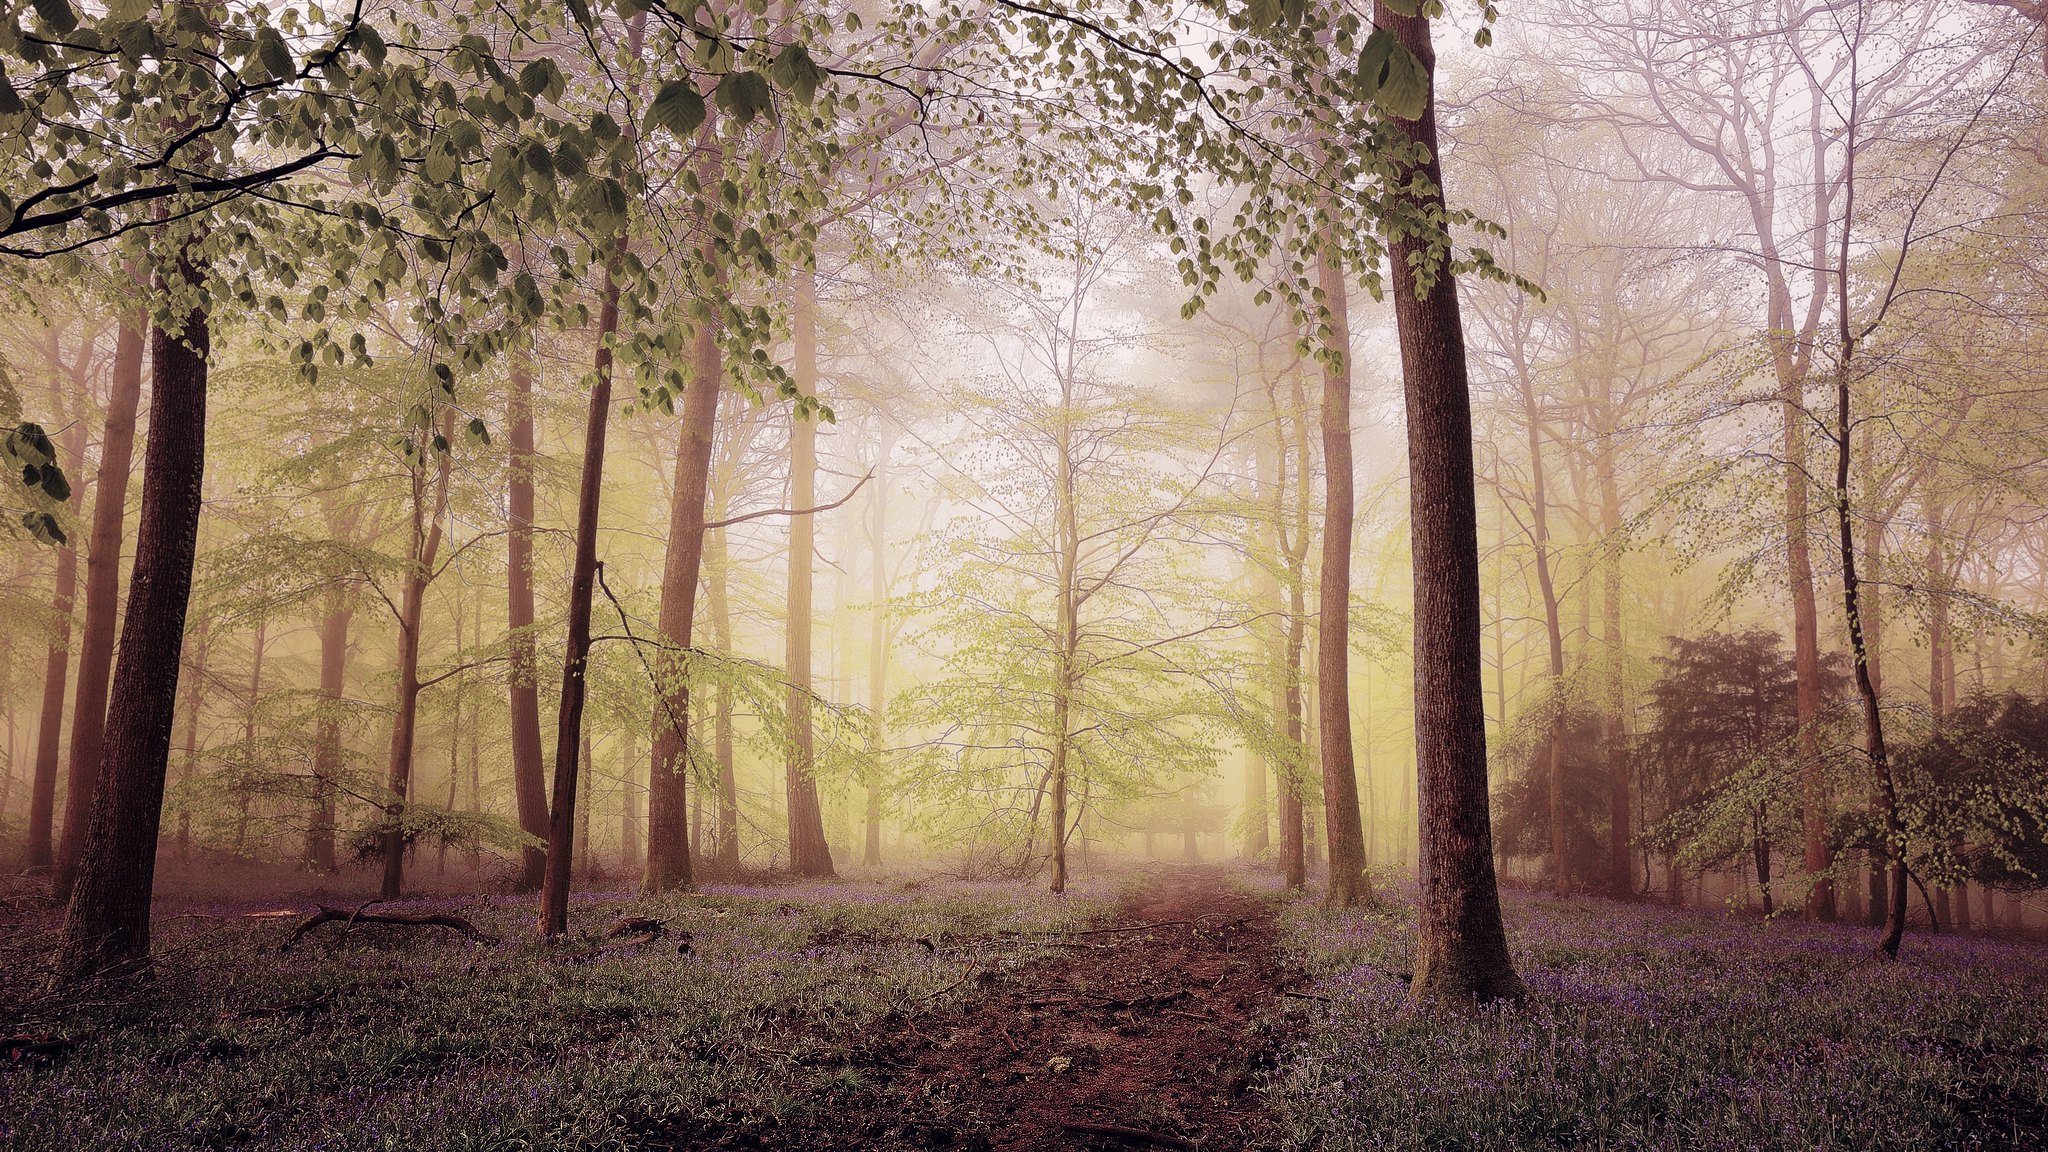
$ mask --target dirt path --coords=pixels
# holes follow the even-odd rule
[[[1026,1150],[1239,1149],[1260,1144],[1268,1123],[1249,1086],[1262,1045],[1252,1031],[1283,981],[1270,905],[1236,888],[1226,870],[1191,866],[1158,870],[1126,900],[1115,923],[1065,939],[1062,957],[1035,965],[918,1030],[875,1039],[862,1055],[869,1090],[804,1124],[712,1146],[824,1149],[959,1149],[974,1152],[1022,1152]]]

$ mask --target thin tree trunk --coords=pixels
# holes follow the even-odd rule
[[[252,774],[256,766],[259,708],[267,633],[267,619],[259,616],[252,640],[251,665],[247,708],[244,717],[242,772],[236,788],[236,822],[234,832],[234,851],[237,857],[247,857],[247,835],[250,816]]]
[[[341,773],[343,759],[341,709],[344,697],[348,649],[348,634],[354,611],[337,589],[327,592],[320,634],[320,695],[322,707],[313,766],[315,795],[313,819],[309,825],[306,856],[311,867],[324,874],[336,871],[335,845],[337,781]]]
[[[1071,374],[1061,375],[1062,392],[1057,439],[1057,469],[1055,478],[1057,559],[1056,564],[1057,613],[1052,692],[1050,787],[1051,791],[1051,892],[1064,893],[1068,879],[1066,852],[1067,812],[1073,701],[1079,640],[1078,620],[1080,547],[1072,423],[1074,411]]]
[[[199,752],[199,732],[203,709],[210,640],[210,621],[202,620],[196,629],[189,675],[184,677],[187,689],[185,733],[181,743],[179,781],[187,784],[197,772]],[[190,803],[180,803],[178,810],[178,820],[175,838],[175,855],[182,862],[189,859],[191,832]]]
[[[712,703],[714,756],[718,774],[717,823],[717,863],[727,876],[737,875],[740,865],[739,818],[734,743],[734,702],[731,684],[722,677],[714,688]],[[724,528],[709,531],[706,542],[708,565],[705,582],[714,644],[721,653],[730,653],[733,643],[730,609],[727,594],[730,565]]]
[[[1390,238],[1389,253],[1405,385],[1411,484],[1417,747],[1422,859],[1418,953],[1412,988],[1417,999],[1483,1001],[1526,994],[1508,955],[1494,869],[1489,806],[1481,650],[1478,555],[1469,387],[1458,297],[1438,233],[1407,223]],[[1401,175],[1402,211],[1435,221],[1444,211],[1433,93],[1419,121],[1397,123],[1427,154]],[[1427,16],[1404,16],[1384,0],[1376,0],[1374,19],[1433,74],[1435,60]]]
[[[77,580],[77,554],[70,546],[56,549],[51,610],[56,624],[47,646],[28,829],[27,862],[29,869],[49,868],[57,862],[52,843],[56,785],[61,757],[61,741]],[[71,458],[67,463],[75,466],[82,454],[76,451],[78,434],[68,433],[58,439]]]
[[[623,728],[624,747],[621,771],[623,792],[621,830],[622,869],[628,872],[641,864],[641,816],[638,789],[632,775],[638,762],[636,730],[629,725]]]
[[[810,712],[812,689],[812,613],[814,586],[815,517],[800,511],[791,517],[787,588],[786,661],[790,683],[787,700],[791,739],[785,766],[785,778],[791,870],[801,876],[817,877],[835,874],[829,844],[826,840],[816,779],[814,736]],[[815,396],[817,387],[815,282],[810,272],[798,272],[794,277],[793,339],[795,384],[803,396]],[[817,421],[793,411],[790,443],[791,507],[800,510],[815,506]]]
[[[591,607],[600,566],[597,550],[604,459],[613,381],[614,341],[618,331],[620,290],[616,277],[628,244],[623,229],[615,241],[614,253],[606,269],[597,328],[592,387],[587,408],[560,699],[545,870],[541,896],[539,934],[550,941],[565,933],[577,831],[582,828],[586,845],[584,869],[587,874],[587,807],[578,821],[579,752],[589,747],[583,729],[591,638]],[[636,14],[628,24],[628,58],[638,62],[644,31],[644,15]]]
[[[1327,244],[1319,260],[1318,275],[1330,327],[1323,344],[1336,363],[1324,363],[1321,423],[1326,491],[1318,606],[1318,718],[1329,863],[1326,905],[1335,908],[1350,907],[1374,898],[1366,862],[1350,720],[1348,671],[1350,578],[1354,483],[1350,408],[1352,375],[1345,276]]]
[[[1603,737],[1606,751],[1610,797],[1610,892],[1627,899],[1635,895],[1635,871],[1631,846],[1633,812],[1629,730],[1627,719],[1627,663],[1623,623],[1623,590],[1621,540],[1622,510],[1614,460],[1612,382],[1603,383],[1602,417],[1604,426],[1600,437],[1596,465],[1604,553],[1602,558],[1603,642],[1606,659],[1606,702]]]
[[[151,427],[147,441],[136,557],[117,655],[99,784],[82,849],[79,879],[68,906],[57,967],[66,978],[77,979],[148,955],[150,904],[181,653],[202,500],[209,331],[206,313],[196,308],[183,317],[177,337],[158,330],[152,333]],[[186,282],[198,279],[189,264],[181,271]]]
[[[1547,785],[1551,848],[1552,889],[1556,895],[1565,897],[1573,890],[1565,803],[1565,773],[1567,732],[1565,657],[1559,600],[1552,571],[1547,478],[1542,447],[1542,423],[1532,374],[1518,347],[1510,350],[1517,370],[1530,463],[1531,540],[1538,586],[1544,608],[1550,679]]]
[[[864,851],[864,864],[875,868],[881,864],[883,794],[886,784],[883,757],[887,743],[886,727],[889,620],[886,604],[889,588],[887,561],[887,497],[889,489],[889,463],[895,437],[893,427],[885,416],[879,418],[880,427],[874,490],[871,495],[870,550],[871,560],[868,683],[873,739],[866,793]]]
[[[534,623],[533,558],[535,451],[533,409],[533,378],[529,348],[523,340],[513,353],[510,370],[507,562],[508,620],[508,695],[512,773],[520,829],[538,842],[545,842],[548,825],[548,807],[542,752]],[[522,849],[521,891],[538,891],[545,873],[545,848],[534,842]]]
[[[138,313],[124,315],[118,329],[109,402],[98,470],[94,511],[87,553],[84,615],[72,718],[63,842],[59,850],[54,890],[57,900],[66,899],[76,879],[79,856],[101,766],[108,691],[119,615],[119,577],[127,492],[133,468],[133,449],[140,398],[146,317]]]
[[[447,452],[436,452],[430,443],[418,444],[419,456],[437,455],[433,506],[428,509],[425,474],[419,461],[412,468],[410,547],[400,604],[398,646],[396,660],[399,682],[392,731],[388,747],[385,782],[388,794],[382,839],[381,899],[397,899],[402,893],[406,848],[402,822],[410,790],[420,691],[419,652],[424,603],[442,535],[442,517],[447,504],[451,462]],[[452,414],[446,410],[438,420],[444,440],[452,426]]]

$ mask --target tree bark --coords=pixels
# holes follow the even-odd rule
[[[1568,734],[1564,645],[1559,600],[1552,570],[1547,476],[1542,447],[1542,422],[1532,373],[1518,346],[1510,350],[1522,399],[1530,472],[1531,541],[1538,585],[1543,604],[1550,673],[1549,724],[1547,777],[1553,893],[1562,897],[1570,894],[1573,889],[1565,801],[1566,738]]]
[[[886,603],[889,592],[887,557],[887,497],[889,489],[889,464],[895,437],[894,428],[885,415],[877,417],[880,425],[874,488],[871,498],[870,547],[870,626],[868,672],[869,704],[874,742],[870,752],[869,778],[866,786],[864,862],[869,868],[881,865],[883,795],[886,784],[885,757],[889,620]]]
[[[597,329],[592,384],[586,417],[559,710],[546,858],[540,906],[539,936],[554,941],[567,931],[567,912],[579,829],[582,834],[587,875],[588,811],[578,820],[579,751],[588,752],[583,728],[591,637],[591,609],[599,567],[597,549],[604,460],[613,381],[614,340],[618,331],[620,296],[616,275],[628,242],[622,231],[605,274]],[[644,22],[642,13],[629,24],[629,54],[637,59]]]
[[[664,697],[655,710],[649,784],[649,831],[642,889],[651,895],[693,885],[689,853],[686,794],[689,697],[686,654],[692,646],[694,609],[705,544],[705,507],[723,372],[718,323],[710,319],[699,323],[693,346],[693,372],[684,389],[680,444],[675,469],[658,627],[672,654],[665,664],[674,684],[657,687]],[[715,268],[718,255],[707,239],[701,258]],[[707,149],[702,164],[715,175],[717,158]]]
[[[1507,950],[1494,869],[1489,806],[1481,650],[1478,555],[1469,385],[1458,298],[1441,227],[1444,210],[1433,89],[1419,121],[1396,122],[1427,155],[1402,166],[1393,185],[1402,188],[1389,247],[1407,407],[1415,600],[1415,699],[1422,858],[1418,954],[1412,988],[1415,998],[1471,1002],[1526,995]],[[1384,0],[1376,0],[1374,20],[1435,74],[1428,18],[1401,15]]]
[[[1350,575],[1354,506],[1353,444],[1350,416],[1352,370],[1348,321],[1348,286],[1334,253],[1325,247],[1319,260],[1318,277],[1329,326],[1321,342],[1336,362],[1324,364],[1321,426],[1325,471],[1325,505],[1318,606],[1318,716],[1329,863],[1326,907],[1348,908],[1374,898],[1366,861],[1350,719],[1348,674]]]
[[[146,317],[138,313],[125,315],[118,328],[110,394],[97,477],[94,512],[87,553],[84,614],[72,717],[63,841],[58,856],[54,893],[57,900],[67,899],[76,878],[79,857],[101,766],[108,689],[119,616],[119,576],[127,492],[133,468],[133,450],[141,386]]]
[[[1615,467],[1610,394],[1603,406],[1603,421],[1608,422],[1600,438],[1596,464],[1604,554],[1602,558],[1603,642],[1606,658],[1606,701],[1604,733],[1610,793],[1610,892],[1624,899],[1635,896],[1635,875],[1631,841],[1632,823],[1630,741],[1627,719],[1626,653],[1623,625],[1623,587],[1620,543],[1622,512]]]
[[[70,659],[70,636],[73,622],[77,581],[77,553],[69,546],[56,549],[51,610],[56,624],[47,647],[28,829],[27,864],[30,869],[49,868],[57,862],[52,843],[56,787],[61,757],[61,738]],[[76,432],[58,437],[74,467],[82,455]]]
[[[784,770],[791,869],[801,877],[833,876],[834,868],[824,830],[816,776],[814,736],[810,712],[812,689],[812,644],[815,531],[814,515],[801,512],[791,517],[787,584],[786,669],[790,682],[787,700],[791,739]],[[817,387],[817,326],[814,276],[800,271],[793,278],[793,375],[800,394],[814,397]],[[791,507],[800,510],[815,507],[817,421],[792,412],[790,445]]]
[[[118,648],[99,784],[82,848],[79,877],[68,906],[57,966],[64,978],[76,979],[147,957],[156,851],[202,497],[209,337],[208,317],[196,307],[185,316],[175,337],[160,329],[151,334],[151,426],[147,440],[136,556]],[[188,264],[181,270],[187,283],[199,278]]]
[[[385,807],[380,895],[383,900],[397,899],[402,892],[406,846],[402,822],[410,788],[420,692],[419,653],[424,601],[438,552],[450,478],[450,457],[424,442],[418,445],[419,458],[411,468],[411,520],[407,566],[401,595],[396,663],[399,683],[387,756],[385,783],[390,796]],[[428,509],[423,461],[428,454],[437,456],[434,504]],[[438,421],[444,439],[452,425],[452,414],[446,409]]]
[[[250,678],[247,707],[244,717],[243,745],[244,749],[242,779],[238,780],[236,791],[237,816],[234,833],[234,851],[239,858],[247,855],[246,846],[251,800],[249,773],[255,768],[258,730],[257,716],[260,700],[264,660],[267,644],[267,619],[259,615],[252,639]]]
[[[548,831],[548,811],[538,699],[538,671],[534,633],[535,605],[533,588],[534,472],[536,460],[533,411],[533,377],[529,347],[522,341],[510,363],[507,571],[508,659],[508,696],[512,771],[519,825],[528,836],[544,842]],[[531,843],[522,850],[521,891],[538,891],[545,872],[545,848]]]
[[[335,786],[343,767],[342,729],[340,711],[344,699],[348,649],[348,632],[355,610],[336,589],[327,593],[320,631],[320,698],[323,711],[319,722],[314,762],[314,813],[308,829],[306,857],[312,869],[326,874],[336,871],[335,843],[337,819]]]

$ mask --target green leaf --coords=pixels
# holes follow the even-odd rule
[[[40,488],[51,499],[61,504],[70,498],[72,490],[61,468],[55,462],[41,468]]]
[[[52,29],[60,33],[69,33],[77,27],[78,19],[76,14],[68,0],[32,0],[32,5],[39,17]]]
[[[468,434],[475,442],[486,446],[490,444],[490,437],[487,427],[481,418],[470,419],[467,425]]]
[[[67,542],[67,538],[57,520],[48,513],[31,511],[22,515],[21,522],[39,542],[53,546],[61,546]]]
[[[1373,98],[1383,110],[1400,119],[1412,121],[1420,119],[1426,110],[1430,93],[1430,77],[1427,69],[1418,58],[1404,47],[1396,44],[1388,58],[1386,74]]]
[[[792,95],[799,103],[808,104],[813,101],[817,89],[824,78],[824,72],[812,59],[803,45],[791,43],[781,50],[771,64],[770,75],[774,82]]]
[[[374,26],[366,20],[357,25],[352,42],[365,61],[373,68],[381,68],[387,59],[388,49],[384,39]]]
[[[4,70],[0,70],[0,115],[15,115],[26,111],[25,105],[6,78]],[[0,219],[11,218],[11,206],[5,217],[0,217]]]
[[[697,129],[704,121],[706,114],[704,101],[691,82],[685,79],[663,82],[645,116],[643,126],[644,131],[666,130],[679,139],[686,137]]]
[[[714,95],[719,107],[743,124],[749,123],[755,116],[772,108],[772,91],[768,82],[760,73],[750,70],[740,70],[728,74],[720,80]]]
[[[1385,79],[1388,61],[1392,53],[1400,47],[1394,35],[1388,29],[1376,28],[1369,36],[1359,55],[1356,81],[1358,97],[1369,101],[1375,96]]]
[[[296,72],[296,65],[292,53],[277,30],[263,26],[256,31],[254,41],[254,54],[270,78],[279,81],[290,79]]]

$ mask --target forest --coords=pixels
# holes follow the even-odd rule
[[[2036,0],[177,0],[0,0],[0,1149],[2018,1149],[2048,1147],[2048,8]]]

